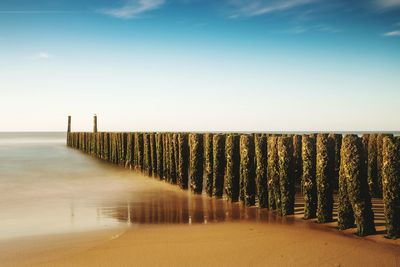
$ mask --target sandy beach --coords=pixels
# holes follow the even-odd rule
[[[28,240],[21,240],[7,245],[6,251],[2,245],[0,257],[3,266],[398,266],[400,262],[400,248],[398,242],[382,240],[381,238],[359,238],[348,233],[339,233],[335,230],[323,229],[316,229],[308,223],[299,222],[294,225],[283,223],[260,223],[242,222],[240,223],[221,223],[201,225],[175,225],[163,226],[157,225],[143,226],[131,229],[119,229],[112,231],[39,238]]]

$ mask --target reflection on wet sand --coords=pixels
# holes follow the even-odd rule
[[[326,224],[317,224],[315,219],[306,221],[301,220],[304,214],[304,205],[303,198],[298,194],[296,198],[295,211],[295,215],[283,217],[277,215],[267,209],[261,209],[257,207],[247,207],[240,203],[232,203],[226,200],[207,197],[206,195],[193,195],[187,192],[159,192],[147,193],[140,197],[140,201],[130,201],[126,203],[119,203],[113,207],[107,208],[101,208],[102,216],[108,216],[117,219],[120,223],[135,224],[202,224],[228,222],[246,222],[289,224],[294,224],[303,227],[325,230],[335,229],[337,225],[337,203],[335,200],[333,222]],[[373,199],[373,208],[375,215],[375,222],[378,231],[377,234],[384,234],[384,228],[383,207],[382,200],[377,199]]]
[[[116,208],[102,208],[102,215],[111,216],[117,219],[121,222],[125,222],[129,224],[203,224],[219,222],[244,221],[262,221],[267,222],[271,220],[275,221],[279,220],[274,214],[265,209],[259,209],[255,207],[248,208],[238,203],[231,203],[222,199],[215,199],[204,196],[186,196],[179,194],[168,194],[168,196],[147,196],[144,200],[137,202],[119,203]]]

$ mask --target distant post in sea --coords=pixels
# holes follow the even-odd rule
[[[68,116],[68,124],[67,133],[70,133],[71,131],[71,116]]]
[[[95,113],[94,118],[93,132],[96,133],[97,133],[97,116]]]

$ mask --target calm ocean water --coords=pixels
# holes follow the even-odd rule
[[[65,133],[0,133],[0,240],[29,236],[95,230],[119,226],[136,226],[142,224],[180,224],[203,223],[248,219],[257,220],[262,216],[268,216],[259,213],[257,209],[246,209],[237,204],[231,204],[224,201],[201,196],[194,196],[171,185],[104,162],[65,146]]]

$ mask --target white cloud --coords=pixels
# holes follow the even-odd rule
[[[400,0],[374,0],[376,5],[380,8],[383,9],[389,9],[396,8],[400,7]]]
[[[39,52],[37,53],[31,57],[31,59],[36,60],[47,60],[51,58],[52,56],[49,54],[45,52]]]
[[[316,2],[318,0],[272,0],[268,1],[262,0],[229,0],[229,4],[237,9],[235,12],[234,17],[245,16],[257,16],[269,13],[284,11],[304,5]]]
[[[156,9],[163,5],[165,2],[165,0],[129,0],[122,6],[117,8],[113,8],[100,10],[100,14],[101,13],[112,16],[117,18],[126,19],[134,18],[143,13],[152,10]]]
[[[387,37],[399,37],[400,35],[400,30],[395,30],[397,31],[392,31],[384,33],[383,35]]]

